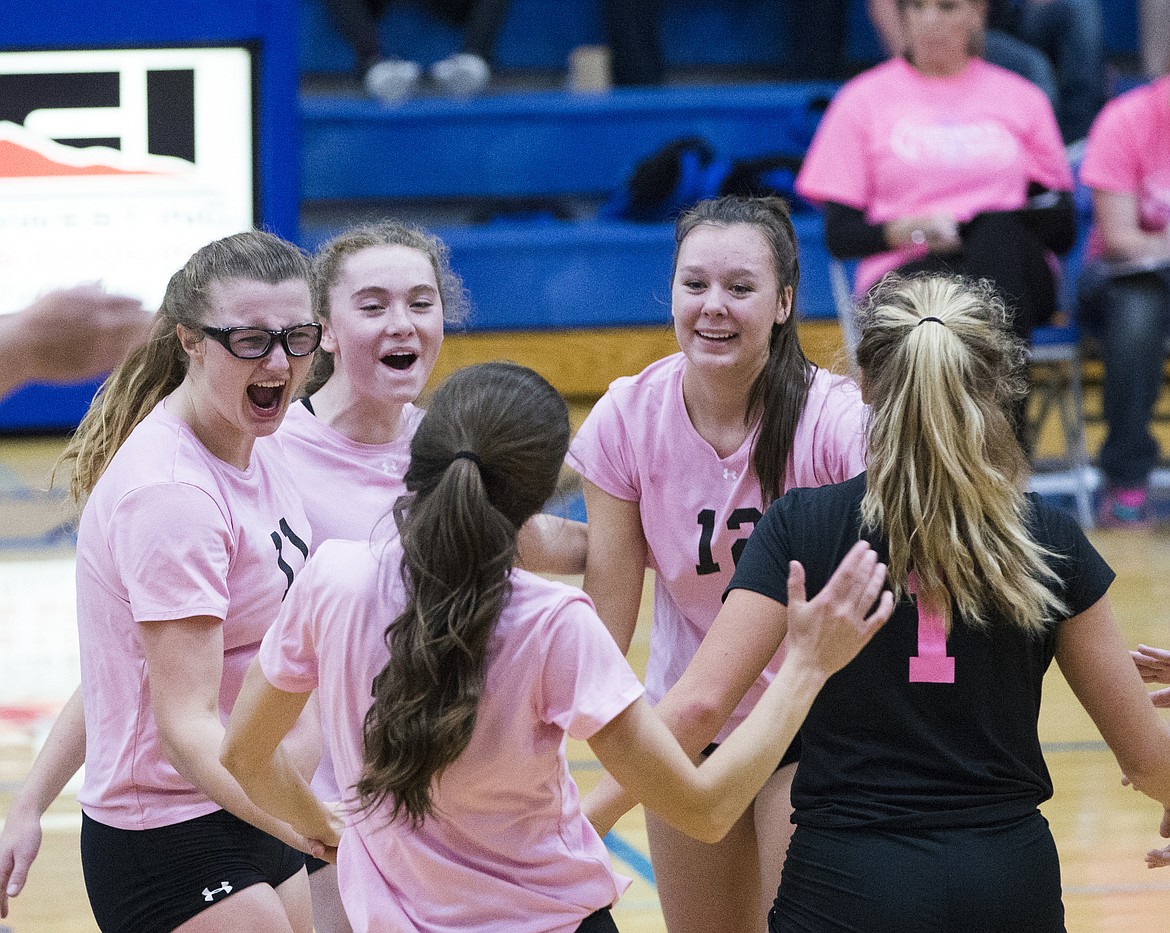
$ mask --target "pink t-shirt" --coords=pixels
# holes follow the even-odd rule
[[[1096,118],[1090,131],[1081,168],[1082,182],[1092,188],[1113,193],[1133,193],[1137,199],[1140,226],[1143,231],[1154,233],[1165,231],[1170,224],[1170,75],[1123,94],[1107,104]],[[1094,227],[1088,249],[1094,259],[1102,254],[1099,232]]]
[[[822,118],[795,184],[799,194],[816,202],[832,201],[865,211],[868,222],[879,225],[900,217],[945,212],[964,222],[981,212],[1021,208],[1026,201],[1028,184],[1034,181],[1052,190],[1071,191],[1073,182],[1052,108],[1044,93],[1026,79],[976,58],[960,74],[947,78],[927,77],[899,57],[868,70],[843,86]],[[867,256],[858,266],[856,292],[862,294],[888,271],[926,254],[923,246]]]
[[[586,915],[614,903],[630,882],[613,874],[606,848],[580,810],[578,794],[566,761],[565,735],[587,740],[639,697],[643,690],[583,593],[574,588],[515,569],[510,598],[490,640],[485,682],[469,746],[446,770],[433,797],[437,813],[414,831],[404,819],[390,824],[383,811],[352,817],[342,839],[338,861],[341,898],[355,931],[394,931],[532,933],[573,932]],[[399,570],[403,552],[396,536],[383,543],[329,541],[316,551],[258,652],[263,674],[275,688],[290,692],[319,691],[325,732],[341,784],[351,787],[361,774],[363,722],[371,701],[369,686],[388,660],[383,631],[406,603]]]
[[[329,539],[367,540],[377,523],[387,516],[396,499],[405,492],[404,477],[409,464],[411,440],[425,412],[411,404],[404,405],[399,436],[388,444],[366,444],[353,441],[325,424],[299,402],[291,406],[277,437],[285,450],[288,462],[301,492],[315,543],[319,545]]]
[[[722,595],[732,576],[735,560],[762,513],[762,490],[749,458],[755,432],[731,455],[722,459],[696,431],[685,409],[682,390],[685,357],[680,352],[653,363],[639,375],[615,380],[587,417],[569,448],[568,464],[600,489],[624,501],[638,501],[650,566],[656,571],[654,609],[646,682],[648,698],[657,703],[683,673],[719,611]],[[797,429],[786,473],[786,488],[823,485],[843,481],[865,470],[864,405],[854,382],[820,369],[815,374]],[[778,654],[738,707],[720,735],[721,741],[748,713],[777,671],[783,655]]]
[[[299,494],[274,439],[257,439],[248,469],[243,472],[210,454],[185,423],[159,404],[130,434],[99,479],[83,511],[78,534],[76,571],[83,699],[87,734],[85,782],[78,798],[89,817],[117,829],[140,830],[178,823],[217,810],[218,806],[179,775],[162,750],[151,706],[150,684],[138,624],[207,615],[223,621],[224,662],[218,709],[225,725],[247,669],[290,584],[305,562],[312,539]]]
[[[389,513],[398,497],[405,492],[404,476],[409,465],[411,440],[425,412],[411,404],[404,405],[400,435],[389,443],[372,445],[353,441],[325,424],[299,402],[291,406],[277,436],[285,451],[289,466],[300,489],[315,545],[332,538],[368,541],[377,523],[394,521]],[[311,786],[320,799],[334,801],[342,798],[327,743]]]

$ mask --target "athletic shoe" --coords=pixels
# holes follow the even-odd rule
[[[455,53],[435,63],[430,69],[430,76],[446,93],[458,97],[471,97],[483,91],[490,79],[490,69],[486,61],[480,56],[470,53]]]
[[[1097,520],[1098,526],[1105,529],[1138,529],[1150,527],[1151,521],[1148,505],[1148,493],[1145,487],[1124,488],[1120,487],[1108,487],[1098,509]]]
[[[387,104],[398,103],[411,95],[416,88],[421,76],[420,66],[416,62],[399,59],[385,59],[376,63],[366,71],[363,81],[364,88],[369,95]]]

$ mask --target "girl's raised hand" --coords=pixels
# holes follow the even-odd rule
[[[789,653],[800,653],[806,662],[830,675],[850,662],[891,615],[893,608],[893,594],[883,588],[887,569],[867,542],[862,541],[853,546],[826,584],[813,600],[806,601],[804,568],[797,560],[790,563],[788,580],[787,635],[786,642]]]

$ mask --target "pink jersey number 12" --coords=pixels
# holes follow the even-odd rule
[[[909,659],[909,681],[913,683],[944,683],[953,684],[955,680],[955,659],[947,655],[946,631],[942,613],[933,602],[922,597],[918,597],[918,655]],[[908,579],[909,592],[918,596],[916,573],[912,571]]]

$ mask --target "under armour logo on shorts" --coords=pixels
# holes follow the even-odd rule
[[[228,882],[222,881],[219,888],[212,889],[204,888],[202,892],[205,902],[212,902],[217,894],[230,894],[233,889],[232,885]]]

